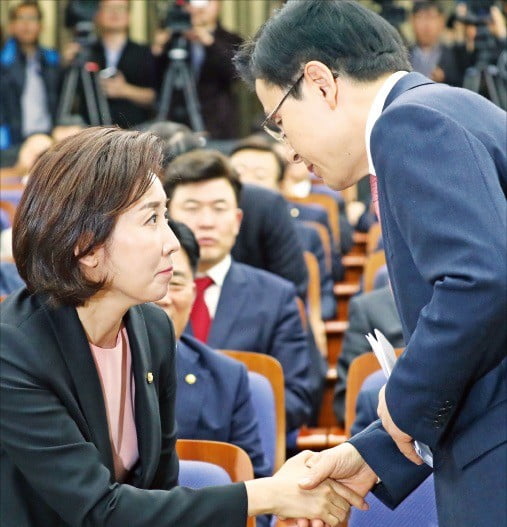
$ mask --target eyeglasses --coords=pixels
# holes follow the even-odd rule
[[[285,134],[283,131],[274,120],[273,118],[279,110],[284,102],[304,76],[304,71],[292,85],[282,98],[275,108],[269,114],[261,124],[263,130],[277,141],[284,142],[286,138]]]

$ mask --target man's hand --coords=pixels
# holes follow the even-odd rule
[[[124,75],[118,70],[113,77],[105,79],[100,79],[100,84],[103,91],[107,98],[128,98],[128,90],[129,86],[125,79]]]
[[[185,33],[185,37],[190,41],[196,42],[200,43],[206,47],[211,46],[214,42],[214,36],[212,32],[208,30],[205,26],[199,25],[195,25],[190,30]]]
[[[416,452],[414,447],[413,438],[398,428],[392,419],[388,410],[385,398],[385,386],[383,386],[379,393],[379,402],[377,412],[384,428],[394,441],[401,452],[411,461],[417,465],[421,465],[423,461]]]
[[[372,469],[368,466],[354,446],[348,442],[338,446],[315,454],[305,462],[311,468],[307,475],[299,480],[299,486],[304,489],[312,489],[328,479],[338,481],[363,498],[375,484],[378,478]],[[297,527],[326,527],[325,523],[320,520],[297,519]],[[364,501],[350,504],[362,510],[368,510],[368,504]]]

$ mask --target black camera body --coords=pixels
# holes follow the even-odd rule
[[[490,9],[494,4],[494,0],[467,0],[467,14],[462,17],[457,17],[457,20],[467,25],[484,26],[488,25],[491,21]]]
[[[175,0],[167,12],[165,27],[174,34],[181,34],[191,29],[192,28],[190,13],[184,8],[189,4],[189,0]]]

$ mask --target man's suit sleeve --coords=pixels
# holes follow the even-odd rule
[[[222,487],[212,487],[198,491],[177,487],[170,491],[139,489],[127,484],[110,483],[110,471],[102,464],[98,450],[93,443],[85,440],[76,423],[48,383],[38,378],[32,365],[34,344],[18,328],[2,324],[0,348],[0,407],[2,418],[0,424],[1,448],[29,484],[33,493],[55,511],[66,524],[78,527],[101,525],[105,527],[123,525],[134,527],[191,525],[195,527],[214,525],[234,527],[246,520],[247,504],[246,490],[243,483]]]
[[[382,482],[373,489],[375,496],[391,509],[395,508],[401,502],[427,478],[432,471],[427,465],[416,465],[410,461],[401,453],[392,439],[382,427],[380,420],[373,422],[368,428],[352,437],[349,441],[359,452],[365,461],[374,471]]]
[[[394,218],[419,273],[433,289],[431,298],[421,311],[415,328],[404,353],[397,362],[386,389],[386,400],[394,422],[404,431],[433,448],[437,445],[470,386],[505,359],[506,350],[501,343],[505,336],[505,316],[507,292],[506,200],[501,188],[495,163],[483,144],[449,118],[435,110],[421,105],[406,105],[387,110],[374,127],[372,138],[372,155],[379,179],[383,177],[389,212]],[[398,147],[395,153],[386,156],[393,144]]]
[[[370,350],[365,335],[372,330],[372,325],[369,321],[365,310],[361,301],[362,297],[358,296],[351,299],[349,306],[349,326],[344,336],[342,347],[342,351],[338,359],[337,366],[337,381],[335,387],[334,399],[333,406],[338,422],[344,423],[345,407],[345,394],[348,371],[351,363],[357,357]]]

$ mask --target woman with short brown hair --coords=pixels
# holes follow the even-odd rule
[[[296,483],[307,471],[307,452],[292,459],[274,477],[196,491],[177,487],[178,463],[175,451],[174,399],[176,386],[174,368],[174,335],[172,325],[163,310],[149,303],[164,297],[172,274],[171,254],[180,247],[166,220],[166,197],[159,179],[161,152],[159,141],[151,134],[108,128],[90,128],[61,142],[43,155],[34,168],[14,220],[14,257],[27,287],[10,296],[1,304],[0,405],[2,416],[0,428],[1,460],[0,514],[4,525],[20,527],[67,526],[191,527],[210,526],[233,527],[245,524],[246,516],[272,512],[286,516],[316,516],[335,526],[345,515],[349,505],[343,497],[360,504],[363,500],[336,482],[327,482],[314,491],[302,491]]]

